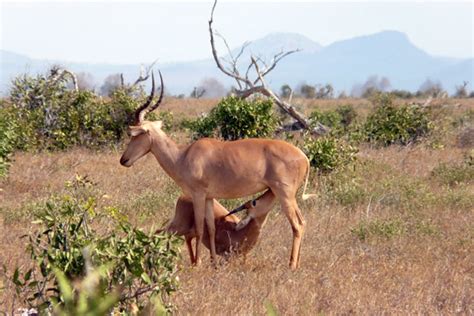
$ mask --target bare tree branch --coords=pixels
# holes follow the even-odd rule
[[[264,70],[262,72],[262,77],[264,77],[275,68],[279,61],[286,57],[287,56],[297,52],[298,52],[302,51],[300,49],[296,49],[294,50],[293,50],[285,52],[282,51],[274,56],[272,60],[272,64]],[[257,84],[259,80],[259,78],[257,78],[254,82],[254,84]]]
[[[156,60],[151,63],[148,67],[144,68],[143,65],[141,66],[140,73],[139,77],[136,80],[131,86],[135,86],[141,82],[148,80],[151,70],[158,60],[157,58]]]
[[[243,45],[239,53],[234,57],[230,48],[224,37],[212,29],[213,17],[218,0],[215,0],[211,12],[209,22],[209,30],[211,47],[214,60],[219,70],[236,81],[239,87],[235,92],[236,96],[244,99],[254,94],[260,94],[273,100],[275,104],[292,117],[305,129],[310,129],[311,127],[307,119],[290,104],[282,100],[269,88],[263,78],[273,70],[282,59],[289,55],[300,51],[299,49],[288,51],[281,51],[273,56],[271,63],[267,65],[264,59],[260,57],[255,57],[251,54],[251,61],[245,72],[245,77],[242,77],[238,69],[237,62],[249,44],[248,42]],[[214,35],[220,37],[223,41],[229,53],[230,61],[225,60],[231,65],[232,69],[228,69],[223,66],[217,52],[215,44],[215,39]],[[312,130],[313,134],[321,135],[330,130],[319,122],[317,128]],[[255,80],[249,79],[249,75],[252,68],[254,68],[257,76]],[[261,63],[264,67],[262,70],[258,64]]]
[[[249,73],[252,68],[253,64],[250,62],[247,68],[245,76],[246,79],[249,80]],[[248,88],[248,86],[245,87]]]
[[[215,46],[214,32],[212,28],[213,18],[214,11],[217,4],[217,0],[215,0],[214,4],[213,5],[210,18],[208,22],[209,26],[210,40],[212,51],[213,57],[218,67],[223,73],[239,82],[245,83],[246,85],[250,86],[253,84],[249,80],[229,71],[223,67],[218,56]]]
[[[231,67],[231,70],[227,69],[228,71],[233,73],[237,75],[239,77],[241,77],[238,67],[238,62],[240,57],[241,57],[245,50],[250,44],[250,42],[245,42],[241,47],[235,58],[230,47],[227,41],[219,32],[215,31],[214,30],[215,35],[219,37],[224,43],[227,49],[230,60],[221,57],[221,59],[228,63]],[[239,89],[243,89],[241,80],[236,80]],[[245,78],[245,80],[248,80],[248,73],[247,71]],[[245,87],[248,87],[247,83]]]
[[[66,69],[63,72],[63,73],[69,75],[73,83],[74,89],[76,91],[78,91],[79,90],[77,81],[77,77],[76,76],[73,72]]]
[[[246,41],[241,47],[241,48],[239,52],[236,56],[235,58],[236,62],[237,62],[240,57],[241,57],[245,50],[251,43],[250,41]]]
[[[120,78],[121,86],[122,88],[126,85],[125,84],[123,73],[120,73]]]
[[[293,89],[290,87],[289,86],[290,92],[288,99],[288,103],[291,104],[291,103],[294,93]]]
[[[57,69],[55,66],[55,68],[51,70],[52,74],[49,80],[48,85],[51,85],[64,78],[66,75],[70,77],[74,87],[74,90],[77,91],[79,90],[76,75],[71,71],[57,67]]]

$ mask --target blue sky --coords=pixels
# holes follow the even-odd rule
[[[126,1],[34,2],[1,1],[1,49],[22,53],[34,58],[87,62],[131,63],[149,62],[159,57],[159,62],[166,62],[210,58],[207,24],[212,1],[179,2],[161,1],[131,2]],[[215,16],[215,28],[226,37],[231,46],[238,46],[244,41],[260,38],[271,32],[298,32],[325,46],[335,41],[385,30],[396,30],[406,33],[413,43],[433,55],[456,57],[473,57],[473,2],[377,2],[373,1],[363,2],[348,1],[344,2],[280,2],[219,1]]]

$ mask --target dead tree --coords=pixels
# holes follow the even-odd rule
[[[296,120],[296,121],[303,129],[310,130],[311,127],[307,119],[289,103],[281,99],[270,89],[265,80],[265,76],[269,74],[284,57],[300,51],[298,49],[287,51],[281,51],[273,56],[270,62],[267,63],[263,58],[251,55],[249,63],[244,72],[240,72],[238,65],[239,58],[241,57],[248,46],[249,42],[244,43],[239,52],[234,56],[224,37],[212,29],[212,25],[214,12],[217,4],[217,0],[215,0],[212,9],[209,21],[208,20],[211,47],[214,60],[219,70],[236,81],[237,86],[233,93],[238,97],[244,99],[256,94],[260,94],[273,100],[275,104],[281,108],[286,113]],[[219,58],[215,44],[215,36],[221,37],[228,51],[229,59]],[[311,132],[316,135],[322,135],[328,132],[330,129],[318,122]],[[250,77],[251,70],[255,70],[256,78],[252,79]],[[225,67],[222,61],[226,62],[229,66]]]
[[[456,87],[455,97],[462,98],[466,98],[469,94],[467,88],[467,87],[469,83],[468,81],[463,81],[463,84]]]
[[[149,66],[145,67],[142,65],[140,69],[140,73],[139,77],[135,80],[133,84],[129,85],[129,88],[132,88],[136,86],[140,83],[145,81],[149,79],[153,66],[156,64],[157,60],[154,60]],[[126,85],[124,79],[123,73],[120,74],[121,84],[121,85],[123,89]]]
[[[191,98],[200,99],[206,93],[206,89],[201,87],[194,87],[194,88],[190,95]]]
[[[50,71],[50,76],[48,79],[48,86],[53,86],[57,82],[62,80],[67,76],[69,76],[72,82],[75,91],[78,91],[79,89],[76,76],[72,71],[62,68],[58,66],[53,66],[53,67]]]

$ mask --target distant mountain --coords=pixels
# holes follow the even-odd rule
[[[377,75],[389,78],[392,88],[416,91],[426,79],[439,80],[448,91],[453,92],[455,86],[465,81],[474,82],[474,60],[439,57],[430,55],[413,44],[404,33],[393,31],[384,31],[378,33],[335,42],[325,47],[299,34],[289,33],[273,33],[252,42],[241,57],[242,63],[248,64],[250,54],[257,55],[268,60],[279,51],[300,48],[301,52],[291,55],[284,59],[268,77],[269,84],[275,89],[286,83],[295,86],[303,81],[310,84],[323,83],[332,83],[336,90],[350,92],[354,85],[362,83],[370,76]],[[0,51],[0,91],[5,93],[12,77],[23,72],[34,73],[44,71],[53,64],[60,64],[76,72],[92,73],[99,87],[108,74],[121,73],[130,81],[138,76],[140,65],[89,64],[30,59],[26,56],[6,51]],[[158,66],[164,74],[167,90],[174,94],[183,93],[187,94],[205,78],[213,77],[228,86],[235,83],[219,71],[211,58],[205,60],[163,64]],[[240,46],[231,51],[234,55],[240,51]],[[225,56],[225,51],[219,52]]]
[[[474,59],[469,59],[454,63],[448,66],[441,69],[437,72],[432,74],[430,77],[433,78],[439,78],[442,82],[445,87],[454,87],[463,83],[463,81],[469,81],[471,90],[474,89],[474,78],[473,74],[474,64]]]
[[[272,33],[257,40],[248,42],[248,46],[246,46],[245,50],[241,57],[244,60],[248,60],[251,54],[265,58],[270,59],[275,55],[283,51],[297,50],[298,49],[306,53],[314,53],[319,51],[323,48],[321,45],[302,35],[297,33]],[[232,50],[232,54],[235,56],[241,51],[241,46]]]
[[[441,74],[442,69],[447,72],[454,66],[463,61],[458,59],[440,58],[432,56],[413,45],[405,34],[393,31],[385,31],[376,34],[358,37],[333,43],[316,53],[297,56],[291,56],[292,60],[284,63],[277,71],[285,74],[296,73],[305,73],[305,78],[307,82],[333,83],[338,90],[350,91],[354,83],[363,83],[370,75],[376,75],[388,77],[393,88],[416,91],[426,78],[439,79],[444,85],[445,81]],[[464,74],[454,74],[460,71],[453,69],[452,77],[459,77],[468,76],[463,80],[469,80],[469,72],[472,79],[473,68],[463,70]],[[284,81],[281,75],[275,74],[275,83],[279,84]],[[446,81],[445,88],[449,90],[454,89],[450,81]]]

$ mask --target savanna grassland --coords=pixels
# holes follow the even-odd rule
[[[201,267],[191,267],[184,245],[181,253],[178,291],[171,296],[177,314],[262,314],[272,309],[284,315],[345,314],[474,314],[474,196],[473,149],[474,99],[441,99],[432,102],[434,127],[429,136],[408,145],[376,146],[361,142],[356,161],[343,168],[324,174],[311,173],[309,191],[317,193],[317,198],[299,202],[307,224],[302,246],[301,267],[295,272],[289,270],[288,265],[292,236],[290,225],[277,206],[272,211],[257,246],[246,258],[236,258],[212,268],[207,252]],[[163,171],[151,155],[144,157],[131,168],[120,167],[119,160],[124,145],[114,149],[95,150],[78,147],[64,151],[16,152],[7,177],[0,182],[0,265],[9,273],[17,266],[27,265],[29,258],[24,249],[25,240],[20,237],[33,229],[31,210],[34,204],[64,189],[64,183],[78,174],[89,177],[101,193],[100,204],[115,206],[123,211],[132,223],[146,230],[152,230],[162,226],[173,215],[175,202],[180,195],[179,189]],[[367,100],[347,100],[299,100],[300,110],[308,114],[316,108],[326,112],[342,104],[352,104],[360,118],[365,118],[374,106]],[[212,108],[218,100],[165,100],[162,109],[173,112],[174,118],[193,117]],[[21,306],[12,284],[3,278],[0,293],[0,311],[10,311]],[[190,142],[189,133],[173,128],[170,136],[181,143]],[[225,201],[227,207],[237,206],[238,201]],[[289,141],[297,142],[300,137],[296,134]]]

